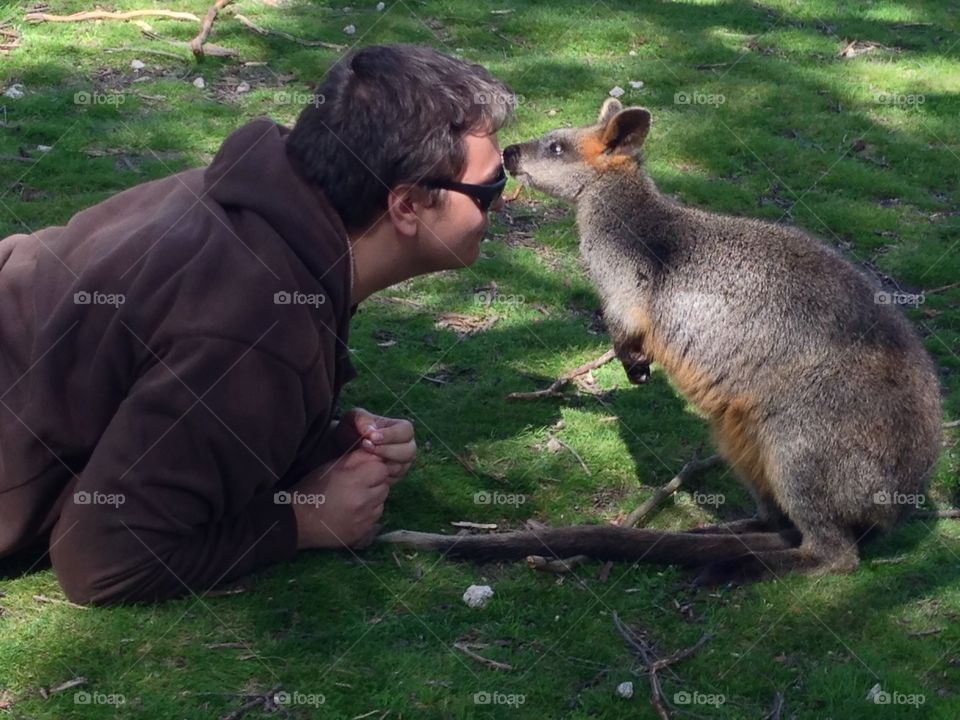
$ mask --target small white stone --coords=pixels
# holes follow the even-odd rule
[[[636,56],[637,54],[638,53],[634,50],[630,50],[628,53],[629,56]]]
[[[39,152],[45,153],[50,151],[51,149],[52,151],[52,146],[42,145],[38,145],[36,149]]]
[[[193,82],[192,84],[196,87],[202,90],[205,86],[205,82],[203,78],[201,77],[197,77]]]
[[[130,64],[130,67],[135,70],[140,70],[145,68],[145,63],[137,59],[133,59]]]
[[[489,600],[493,597],[494,593],[493,589],[489,586],[485,585],[472,585],[467,588],[463,595],[463,600],[470,608],[481,608],[485,606]]]
[[[628,699],[632,698],[634,693],[633,684],[631,681],[626,681],[618,684],[616,691],[619,696],[623,698]]]
[[[376,11],[380,12],[384,11],[385,7],[385,3],[383,2],[378,2],[376,6]]]
[[[611,97],[618,98],[625,94],[625,90],[619,86],[615,86],[608,93]]]
[[[25,87],[21,84],[12,84],[3,94],[3,96],[12,99],[19,99],[24,96],[23,87]]]
[[[246,93],[250,91],[250,84],[244,81],[238,84],[236,88],[236,93],[240,94],[242,93]]]
[[[629,81],[629,85],[634,89],[639,89],[643,87],[645,82],[641,81]]]
[[[356,32],[356,26],[352,24],[343,27],[343,32],[348,35],[354,35]]]

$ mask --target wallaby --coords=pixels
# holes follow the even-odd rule
[[[940,391],[934,365],[905,317],[869,279],[833,250],[799,229],[685,207],[660,193],[644,171],[641,150],[651,126],[649,111],[607,99],[594,126],[554,130],[540,139],[504,149],[504,166],[519,182],[575,204],[582,254],[603,301],[605,322],[621,359],[644,355],[662,367],[678,390],[710,420],[718,449],[756,500],[758,517],[683,533],[586,526],[481,536],[448,536],[398,531],[383,539],[476,559],[517,558],[528,554],[575,555],[702,567],[698,580],[704,583],[757,580],[789,573],[852,572],[859,564],[858,543],[876,531],[889,529],[922,499],[941,446]]]

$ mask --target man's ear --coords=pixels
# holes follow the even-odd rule
[[[615,98],[611,97],[604,101],[600,110],[598,118],[598,124],[605,126],[613,117],[623,109],[620,101]]]
[[[387,213],[398,234],[408,237],[415,236],[418,230],[419,221],[416,204],[423,204],[422,188],[409,185],[399,185],[390,190],[387,197]]]
[[[642,146],[649,131],[651,120],[651,114],[645,108],[633,107],[619,112],[609,119],[600,136],[607,152],[626,154],[638,149]]]

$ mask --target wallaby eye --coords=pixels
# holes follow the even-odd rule
[[[558,142],[555,141],[550,143],[548,147],[548,151],[553,155],[558,156],[563,153],[563,146]]]

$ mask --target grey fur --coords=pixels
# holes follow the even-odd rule
[[[879,287],[838,253],[802,230],[749,218],[726,216],[684,206],[661,194],[643,170],[640,150],[649,128],[649,113],[641,108],[623,109],[615,99],[606,101],[594,126],[553,131],[540,139],[504,149],[506,168],[523,183],[575,204],[582,253],[602,297],[607,326],[618,350],[643,351],[675,372],[721,436],[738,423],[729,414],[746,407],[749,451],[719,446],[756,499],[761,520],[773,525],[791,523],[803,534],[800,548],[756,553],[749,574],[766,577],[779,571],[852,571],[858,564],[857,542],[872,531],[889,529],[912,507],[904,502],[882,503],[924,494],[941,446],[940,391],[934,365],[908,321],[896,307],[876,302]],[[583,147],[596,148],[598,137],[608,139],[596,161],[588,162]],[[754,449],[762,459],[763,478],[748,470]]]

